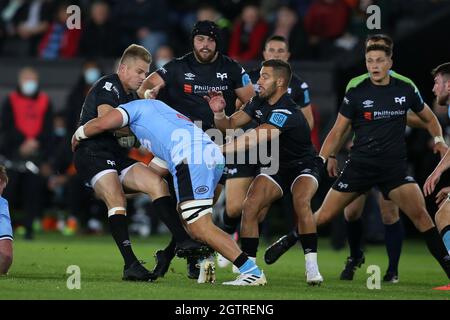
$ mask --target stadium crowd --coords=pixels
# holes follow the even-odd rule
[[[280,35],[288,40],[291,61],[307,60],[330,61],[355,48],[366,38],[367,7],[373,4],[381,6],[383,31],[395,37],[413,30],[423,16],[449,4],[444,1],[363,0],[219,1],[200,1],[126,0],[66,1],[42,0],[6,0],[0,2],[0,57],[40,58],[46,60],[81,58],[85,60],[77,83],[70,91],[63,108],[55,108],[45,87],[39,86],[39,74],[34,68],[24,67],[17,75],[17,88],[6,96],[0,97],[1,105],[0,151],[2,162],[8,164],[9,183],[5,193],[10,202],[14,226],[24,226],[17,231],[30,240],[36,228],[53,229],[57,228],[69,235],[78,229],[92,232],[100,232],[106,208],[85,188],[73,166],[69,140],[77,125],[82,104],[92,85],[105,73],[97,60],[105,58],[117,59],[131,43],[141,44],[153,54],[154,68],[159,68],[175,57],[183,55],[191,49],[191,29],[197,20],[211,20],[217,23],[221,31],[220,50],[239,62],[261,61],[265,42],[271,35]],[[436,164],[437,158],[428,148],[430,137],[423,131],[408,128],[407,138],[410,169],[421,185]],[[146,214],[153,211],[152,204],[146,196],[140,196],[129,202],[130,212],[134,212],[132,229],[144,236],[164,230],[155,216]],[[81,6],[82,29],[67,29],[66,21],[70,14],[65,10],[72,4]],[[445,132],[450,131],[447,109],[435,104],[433,108]],[[149,162],[152,156],[142,149],[133,149],[130,153],[133,158]],[[376,211],[374,204],[367,209]],[[372,239],[379,240],[378,233]]]

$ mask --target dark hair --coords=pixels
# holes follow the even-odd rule
[[[264,47],[265,48],[270,41],[277,41],[285,43],[286,46],[289,51],[289,44],[286,38],[282,36],[278,35],[272,35],[272,36],[268,38],[265,42]]]
[[[1,165],[0,166],[0,181],[8,183],[8,178],[5,166]]]
[[[440,65],[433,69],[431,73],[433,77],[440,75],[447,77],[445,78],[450,78],[450,62],[448,62]]]
[[[390,57],[392,55],[392,51],[390,47],[383,45],[378,44],[374,44],[367,47],[365,51],[367,53],[371,51],[383,51],[387,54],[386,55]]]
[[[262,66],[265,67],[271,67],[273,68],[276,75],[285,79],[286,81],[286,86],[287,88],[289,84],[292,76],[292,72],[291,67],[289,63],[279,59],[271,59],[263,62],[262,61]]]
[[[192,30],[192,39],[197,35],[203,35],[208,36],[214,39],[217,45],[220,39],[220,30],[218,26],[215,22],[207,20],[202,20],[204,21],[198,21],[194,26]]]
[[[367,47],[368,42],[371,41],[377,42],[380,41],[384,41],[385,45],[389,47],[391,50],[392,52],[394,45],[392,38],[388,35],[384,34],[370,34],[372,35],[368,35],[365,41],[365,47]]]

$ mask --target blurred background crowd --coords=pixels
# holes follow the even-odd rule
[[[448,34],[450,19],[450,0],[277,0],[244,1],[236,0],[201,1],[191,0],[81,0],[77,1],[35,0],[0,0],[0,163],[7,165],[10,181],[4,197],[9,200],[16,233],[32,240],[35,230],[58,230],[68,235],[79,233],[101,233],[106,219],[106,209],[83,185],[73,167],[69,140],[76,127],[84,97],[94,82],[104,74],[114,72],[114,65],[124,49],[133,42],[147,47],[153,56],[152,70],[191,50],[191,29],[197,20],[212,20],[218,24],[222,32],[219,47],[221,51],[239,62],[249,71],[261,62],[264,42],[270,35],[281,35],[288,39],[294,71],[309,83],[316,120],[315,145],[319,147],[334,121],[346,83],[353,77],[364,72],[363,44],[368,33],[388,33],[394,40],[394,70],[414,80],[428,104],[432,105],[446,133],[450,133],[450,126],[446,107],[433,104],[431,69],[442,62],[449,61],[450,45]],[[438,160],[429,147],[431,139],[425,131],[407,129],[411,172],[421,185]],[[144,196],[130,198],[128,212],[133,212],[131,229],[144,237],[166,231],[152,216],[151,201]],[[267,238],[289,231],[292,218],[275,205],[263,232]],[[375,201],[368,201],[366,209],[367,241],[383,240],[383,228]],[[381,30],[369,30],[366,25],[368,7],[375,4],[381,9]],[[71,4],[81,7],[81,29],[67,29],[66,22],[71,14],[66,11]],[[327,232],[331,233],[336,249],[343,244],[339,219]],[[152,156],[142,150],[131,150],[132,157],[149,162]],[[324,184],[315,200],[316,208],[330,185]],[[429,201],[433,213],[433,201]]]

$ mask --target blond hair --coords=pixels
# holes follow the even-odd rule
[[[127,60],[132,59],[137,59],[137,58],[142,60],[149,64],[152,62],[152,57],[150,53],[147,49],[142,46],[134,44],[133,44],[126,48],[119,62],[119,64],[125,64]]]

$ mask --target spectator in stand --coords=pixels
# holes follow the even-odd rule
[[[343,35],[347,27],[349,18],[349,8],[343,0],[315,0],[311,5],[305,17],[305,28],[309,38],[309,43],[313,49],[313,55],[322,58],[327,58],[329,54],[333,54],[333,44],[334,40]]]
[[[66,23],[69,16],[67,12],[67,7],[71,4],[67,2],[62,2],[58,4],[55,12],[55,16],[48,30],[43,37],[39,44],[38,51],[38,56],[46,59],[69,58],[75,57],[78,52],[79,42],[81,33],[81,29],[68,29]]]
[[[264,19],[261,16],[259,7],[253,4],[248,4],[243,8],[241,16],[234,25],[230,40],[228,53],[230,57],[242,62],[260,59],[265,37],[267,36],[268,26]]]
[[[292,60],[298,60],[303,58],[307,58],[309,54],[307,36],[303,25],[303,21],[292,7],[285,5],[281,5],[276,12],[276,18],[272,26],[269,34],[281,36],[288,40],[291,56],[290,56]]]
[[[100,0],[93,2],[90,8],[90,17],[85,28],[83,30],[80,41],[80,56],[91,58],[106,57],[116,57],[120,55],[116,38],[118,32],[111,20],[109,4],[103,0]]]
[[[9,170],[10,182],[4,196],[10,201],[13,209],[21,205],[25,212],[24,224],[26,231],[25,238],[33,239],[33,224],[35,216],[42,216],[43,204],[47,191],[45,178],[49,176],[51,169],[47,162],[52,146],[53,123],[52,108],[49,96],[39,89],[39,75],[33,68],[26,67],[20,70],[18,80],[18,88],[9,94],[2,106],[0,118],[0,132],[3,136],[2,153],[15,164],[16,170]]]
[[[220,50],[224,52],[228,52],[228,45],[230,37],[231,22],[218,11],[214,5],[209,3],[205,3],[198,9],[197,14],[197,21],[202,21],[206,20],[215,22],[218,26],[221,32],[220,36],[221,36]]]
[[[143,46],[152,54],[156,51],[159,46],[166,44],[168,36],[167,35],[169,23],[168,18],[168,7],[166,1],[162,0],[117,0],[114,8],[114,20],[120,32],[120,43],[121,47],[119,51],[136,42]]]
[[[170,46],[164,45],[158,48],[154,56],[154,61],[156,69],[163,67],[163,66],[174,58],[174,54],[173,50]]]

